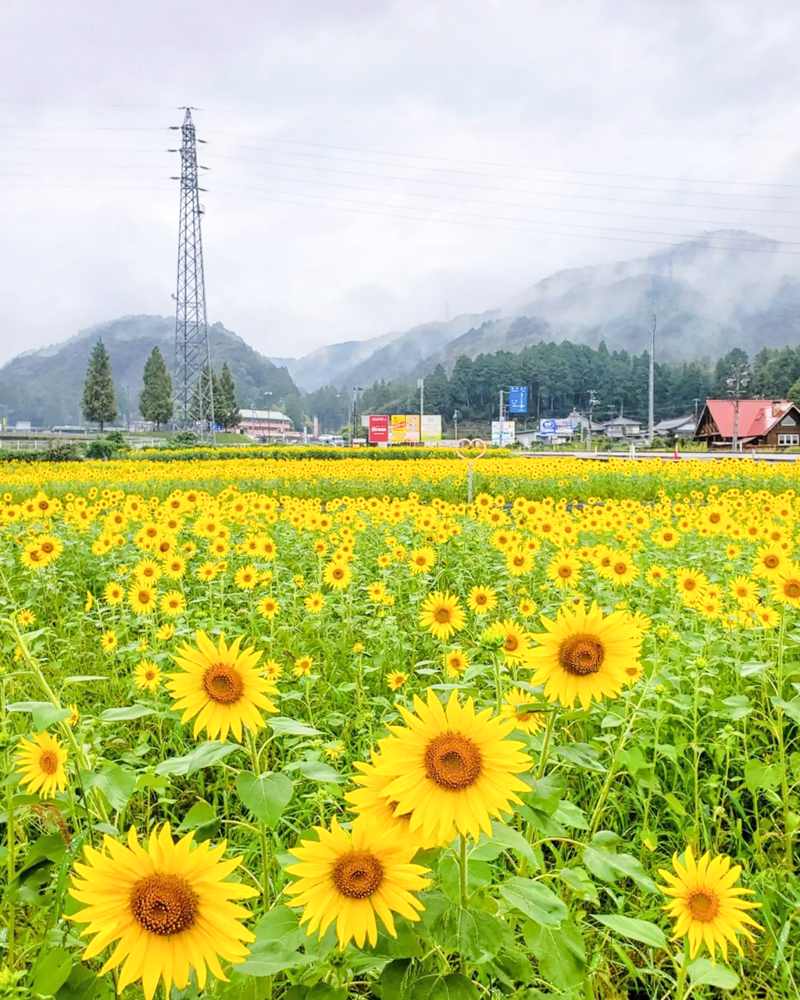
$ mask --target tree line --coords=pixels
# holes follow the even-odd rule
[[[457,359],[449,375],[441,364],[424,377],[424,405],[426,413],[439,413],[448,424],[457,410],[460,420],[487,421],[498,416],[499,393],[516,384],[529,387],[528,417],[564,417],[573,410],[588,411],[590,391],[595,393],[594,418],[599,421],[622,415],[646,422],[648,409],[649,352],[634,355],[624,350],[611,352],[603,343],[598,348],[567,342],[533,344],[520,352],[500,351],[482,354],[473,359],[464,354]],[[763,348],[752,360],[738,347],[716,361],[654,362],[654,408],[656,421],[695,413],[707,398],[726,398],[728,391],[727,379],[734,363],[746,363],[751,376],[746,395],[764,398],[789,398],[800,402],[800,348],[785,347],[778,349]],[[379,381],[355,394],[358,413],[418,413],[420,393],[414,384]],[[325,430],[346,424],[353,402],[353,393],[328,386],[307,395],[304,400],[309,413],[318,415]]]
[[[82,394],[82,414],[87,421],[98,424],[102,433],[106,424],[112,424],[119,416],[111,362],[103,341],[99,339],[92,350],[87,367]],[[155,424],[157,430],[170,421],[174,414],[172,380],[161,352],[156,345],[148,358],[143,369],[143,388],[139,397],[139,409],[145,421]],[[234,381],[227,363],[223,363],[219,373],[207,366],[203,370],[189,406],[189,416],[198,420],[201,414],[200,395],[202,390],[208,388],[209,379],[213,393],[215,422],[226,430],[237,425],[241,420]]]

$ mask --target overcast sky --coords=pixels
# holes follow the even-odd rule
[[[91,325],[129,313],[173,314],[177,244],[179,156],[166,150],[179,144],[180,105],[193,104],[205,175],[203,230],[209,322],[221,321],[266,355],[299,355],[325,343],[364,338],[453,314],[496,308],[555,269],[640,256],[707,229],[744,228],[788,242],[781,259],[793,274],[800,262],[800,60],[796,57],[800,15],[795,0],[671,0],[516,0],[130,0],[3,0],[0,9],[0,364],[20,351],[58,342]]]

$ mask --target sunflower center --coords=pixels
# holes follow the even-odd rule
[[[333,866],[332,877],[337,890],[343,895],[352,899],[364,899],[374,894],[380,887],[383,881],[384,873],[382,865],[374,855],[364,851],[354,851],[339,858]]]
[[[712,892],[707,892],[700,890],[691,893],[688,900],[688,907],[693,918],[704,923],[712,921],[717,916],[720,907],[719,900],[716,894]]]
[[[690,591],[696,588],[696,581],[692,578],[687,578],[684,582],[683,586],[685,590]]]
[[[206,669],[203,678],[203,686],[208,696],[214,701],[224,704],[230,704],[239,700],[243,693],[244,686],[240,674],[232,667],[226,664],[213,664]]]
[[[165,873],[156,873],[139,880],[133,887],[130,898],[130,908],[136,920],[146,931],[162,936],[169,936],[181,933],[191,927],[195,921],[198,909],[198,898],[187,881],[179,876]]]
[[[144,590],[140,590],[138,594],[138,599],[141,604],[145,604],[149,603],[150,599],[150,595],[149,591]]]
[[[567,565],[563,565],[559,567],[558,574],[560,577],[565,579],[571,577],[572,573],[571,567]]]
[[[478,594],[475,598],[475,603],[478,605],[482,605],[486,603],[487,599],[486,595],[482,594]]]
[[[444,733],[434,738],[427,746],[424,757],[427,776],[440,786],[449,790],[459,790],[473,785],[482,772],[482,758],[479,749],[473,741],[459,734],[453,733]]]
[[[41,771],[48,775],[52,775],[56,773],[58,768],[58,757],[54,750],[43,750],[39,757],[39,766]]]
[[[561,667],[572,675],[581,677],[596,673],[600,670],[605,656],[604,647],[595,636],[584,634],[573,634],[563,640],[559,648],[558,657]]]
[[[442,624],[449,623],[451,617],[449,609],[444,607],[436,608],[434,615],[436,622]]]
[[[768,568],[775,568],[779,565],[779,560],[776,556],[772,555],[768,555],[764,560],[764,565]]]
[[[506,636],[503,649],[507,652],[514,652],[518,649],[519,641],[517,637],[513,633]]]
[[[787,597],[794,599],[800,597],[800,583],[793,580],[787,582],[784,587],[784,592]]]

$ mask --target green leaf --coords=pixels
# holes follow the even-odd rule
[[[559,758],[567,761],[582,769],[603,773],[607,770],[599,761],[599,754],[596,748],[590,744],[582,743],[574,743],[555,747],[553,753]]]
[[[112,722],[133,720],[156,714],[156,710],[151,707],[143,705],[132,705],[108,709],[102,712],[99,717],[101,722]]]
[[[618,915],[594,914],[594,919],[618,934],[653,947],[667,949],[667,941],[663,931],[654,923],[639,919]]]
[[[69,717],[71,713],[69,709],[56,707],[50,702],[26,701],[11,703],[7,706],[7,712],[30,712],[32,716],[32,727],[36,732],[40,732]]]
[[[71,954],[64,948],[51,948],[43,950],[32,969],[32,981],[33,993],[41,997],[52,997],[67,980],[72,970],[73,962]]]
[[[526,944],[537,960],[540,975],[561,990],[568,991],[583,984],[586,971],[585,949],[582,936],[577,926],[570,920],[566,920],[557,926],[543,926],[531,921],[527,922],[523,929],[523,936]]]
[[[385,966],[381,976],[381,1000],[411,1000],[414,980],[413,968],[409,959],[397,959]]]
[[[278,904],[262,918],[254,928],[255,940],[250,946],[250,954],[241,965],[236,966],[238,971],[247,975],[260,977],[274,975],[282,971],[312,964],[329,952],[332,942],[328,935],[319,943],[316,936],[308,936],[304,928],[299,927],[299,915],[282,904]],[[301,946],[304,952],[297,951]]]
[[[568,917],[567,908],[560,898],[542,883],[534,880],[513,877],[508,881],[499,887],[500,894],[511,907],[526,915],[538,924],[545,926],[557,926]]]
[[[566,778],[560,774],[552,774],[540,779],[529,777],[528,782],[531,786],[531,792],[525,795],[526,800],[534,808],[540,810],[548,815],[552,815],[555,811],[566,790]]]
[[[800,724],[800,697],[794,697],[791,701],[787,701],[774,695],[771,699],[773,706],[780,709],[791,719],[796,723]]]
[[[705,984],[728,990],[733,990],[738,986],[740,979],[736,972],[722,964],[713,964],[708,958],[697,958],[688,965],[688,974],[691,982],[696,985]]]
[[[241,772],[236,779],[236,788],[242,802],[257,819],[271,829],[274,828],[292,797],[294,789],[291,780],[283,774],[269,772],[256,776],[247,772]]]
[[[590,901],[596,903],[599,901],[599,894],[596,886],[583,868],[579,867],[575,868],[562,868],[558,876],[584,901]]]
[[[592,840],[591,844],[584,849],[582,857],[584,865],[590,872],[603,881],[612,883],[621,877],[631,878],[638,887],[648,892],[656,892],[655,882],[648,876],[638,859],[627,853],[616,853],[613,849],[620,841],[619,837],[609,831],[600,831]]]
[[[175,774],[189,776],[199,770],[219,762],[240,748],[237,744],[223,743],[215,741],[202,744],[187,755],[169,758],[158,765],[154,770],[156,775],[168,775]]]
[[[744,767],[744,781],[747,788],[752,791],[763,789],[774,789],[780,784],[781,778],[780,766],[776,764],[765,764],[758,760],[748,760]]]
[[[492,824],[493,837],[489,839],[498,842],[507,848],[513,849],[528,860],[538,868],[539,862],[531,846],[522,834],[510,827],[502,823],[495,821]]]
[[[204,800],[198,800],[189,810],[178,828],[178,832],[185,833],[193,830],[196,831],[196,838],[198,842],[208,839],[218,833],[220,826],[220,819],[216,815],[212,806]]]
[[[466,977],[456,972],[445,975],[426,976],[419,979],[414,983],[413,1000],[478,1000],[479,994],[476,986]]]
[[[63,682],[64,684],[71,683],[83,683],[101,681],[108,681],[110,678],[106,675],[72,675],[64,678]]]
[[[589,830],[589,824],[582,809],[573,803],[562,799],[553,815],[554,819],[568,827],[581,830]]]
[[[296,770],[303,776],[311,780],[332,783],[341,783],[345,780],[335,769],[325,762],[321,761],[309,760],[311,761],[298,761],[286,766],[285,770]]]
[[[121,812],[127,806],[136,785],[136,774],[132,771],[119,765],[114,764],[106,767],[100,772],[81,771],[81,779],[85,788],[98,788],[102,793],[113,810]]]
[[[283,735],[291,735],[312,736],[321,735],[320,731],[302,722],[287,717],[277,716],[268,720],[268,724],[274,732]]]

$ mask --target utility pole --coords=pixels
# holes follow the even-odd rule
[[[504,429],[504,392],[501,388],[499,392],[499,419],[500,423],[499,428],[499,446],[503,447]]]
[[[458,421],[459,413],[458,409],[454,409],[453,417],[454,427],[454,433],[456,442],[459,440],[458,435]]]
[[[130,425],[129,392],[130,385],[126,384],[126,428],[128,433],[130,433]]]
[[[271,445],[271,401],[267,398],[267,445]],[[265,391],[264,393],[265,397],[270,397],[274,394],[270,391]]]
[[[182,146],[169,152],[179,152],[181,157],[181,175],[171,178],[181,182],[176,308],[175,366],[175,424],[186,427],[197,421],[202,434],[208,428],[215,444],[215,427],[212,372],[207,323],[201,231],[201,219],[204,212],[199,200],[199,192],[206,189],[198,187],[198,168],[196,150],[197,140],[190,107],[186,107],[182,126],[172,126],[173,130],[181,129]],[[204,369],[208,369],[208,377],[204,377]]]
[[[656,325],[657,321],[655,304],[653,301],[652,308],[651,345],[649,355],[649,383],[648,406],[648,446],[652,447],[654,435],[654,363],[655,341]]]
[[[732,452],[736,453],[738,449],[739,411],[740,399],[750,380],[749,370],[746,364],[739,362],[733,364],[731,368],[731,374],[726,380],[729,395],[733,396],[734,406],[734,417],[732,443]]]
[[[422,433],[422,423],[424,411],[424,378],[418,378],[417,382],[417,386],[420,392],[420,418],[419,437],[419,441],[421,444],[423,440]]]
[[[588,410],[589,414],[589,418],[587,440],[587,450],[591,452],[592,440],[593,409],[598,400],[596,390],[589,390],[589,406]]]

